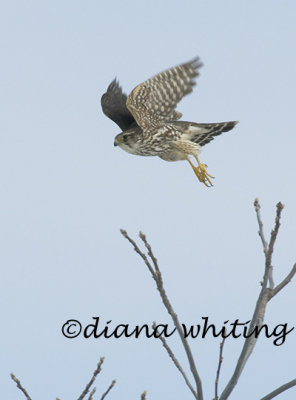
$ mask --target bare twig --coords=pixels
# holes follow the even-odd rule
[[[147,392],[145,390],[141,395],[141,400],[146,400],[146,396]]]
[[[104,361],[104,357],[101,357],[96,369],[93,373],[93,375],[91,379],[80,396],[79,396],[78,400],[82,400],[86,395],[90,389],[95,380],[97,375],[100,373],[101,369],[101,367]]]
[[[214,400],[218,400],[219,399],[218,394],[218,386],[220,374],[221,367],[223,360],[223,349],[226,337],[225,336],[220,344],[219,348],[219,358],[218,365],[215,382],[215,396]]]
[[[263,227],[260,212],[260,205],[258,199],[256,199],[254,205],[257,217],[259,228],[259,235],[261,239],[265,256],[265,268],[261,290],[258,298],[248,332],[248,336],[245,340],[243,347],[232,376],[221,395],[219,400],[226,400],[236,385],[246,363],[254,348],[258,338],[253,334],[251,334],[256,326],[260,328],[263,323],[267,304],[270,299],[276,294],[289,282],[296,272],[296,267],[292,269],[286,278],[274,289],[273,288],[274,284],[272,274],[272,257],[274,246],[279,230],[281,213],[284,207],[280,201],[276,207],[276,216],[274,229],[272,230],[270,240],[268,246],[264,236]]]
[[[12,379],[17,385],[17,386],[24,394],[27,400],[32,400],[31,398],[24,387],[22,385],[19,380],[19,379],[16,378],[14,374],[11,373],[10,375]]]
[[[102,393],[104,394],[102,395],[100,400],[103,400],[114,386],[116,382],[116,380],[113,380],[110,385],[106,391],[107,392]]]
[[[130,238],[125,230],[121,229],[120,231],[123,236],[131,243],[134,248],[134,249],[140,256],[144,261],[151,273],[154,279],[156,279],[155,277],[155,273],[148,260],[145,254],[142,252],[140,250],[136,243]]]
[[[271,293],[271,297],[270,298],[274,297],[275,295],[289,283],[295,274],[296,272],[296,263],[295,263],[290,272],[272,291]]]
[[[162,300],[168,312],[172,318],[181,340],[190,366],[191,371],[195,381],[197,390],[196,389],[197,395],[196,399],[203,400],[202,384],[198,373],[195,364],[190,347],[185,337],[180,323],[177,315],[173,309],[171,304],[166,294],[163,284],[162,276],[158,266],[157,260],[153,254],[150,244],[147,242],[146,237],[141,231],[139,234],[140,238],[144,243],[148,251],[148,254],[152,261],[154,268],[152,266],[144,253],[141,252],[135,242],[130,238],[125,230],[121,230],[122,235],[133,245],[134,249],[140,256],[143,260],[147,266],[152,276],[156,283],[157,288],[160,294]]]
[[[146,241],[146,236],[140,231],[139,236],[145,245],[148,250],[148,254],[152,260],[155,270],[155,277],[153,276],[155,280],[158,289],[163,302],[168,312],[171,316],[173,320],[175,326],[178,332],[187,356],[192,374],[196,383],[197,391],[195,395],[198,400],[203,400],[203,396],[202,385],[201,380],[197,371],[190,347],[185,337],[184,338],[184,333],[180,323],[179,322],[178,317],[173,308],[166,294],[165,290],[163,286],[163,281],[161,273],[158,266],[157,260],[154,255],[151,248],[150,244]]]
[[[148,251],[148,255],[149,255],[154,265],[156,271],[159,272],[160,272],[158,266],[157,260],[152,251],[150,244],[147,242],[145,234],[144,234],[141,232],[140,231],[139,236],[144,243]]]
[[[165,339],[165,338],[160,335],[158,337],[162,343],[163,346],[167,352],[169,356],[172,360],[176,367],[180,372],[184,379],[186,384],[189,388],[193,394],[195,398],[197,398],[197,394],[195,390],[193,388],[185,372],[181,366],[175,355],[167,343]],[[154,321],[153,326],[154,330],[156,328],[156,324]]]
[[[296,386],[296,379],[294,379],[289,382],[281,386],[267,395],[260,399],[263,400],[270,400],[288,389],[294,386]]]
[[[274,283],[272,274],[273,270],[272,263],[271,264],[273,251],[274,250],[274,246],[278,233],[280,225],[280,221],[281,213],[284,207],[284,206],[280,201],[276,206],[276,211],[275,226],[271,233],[270,241],[268,246],[268,250],[266,256],[266,269],[268,270],[269,288],[272,289],[274,288]]]
[[[88,400],[93,400],[93,397],[96,391],[96,387],[94,387],[91,392],[88,398]]]
[[[268,247],[267,244],[264,234],[263,229],[263,225],[260,212],[261,206],[260,206],[258,198],[256,198],[254,202],[254,206],[256,213],[259,229],[258,233],[261,239],[263,247],[264,253],[266,256]]]
[[[278,202],[276,206],[276,211],[275,226],[271,233],[270,241],[268,247],[268,249],[266,257],[266,264],[270,266],[271,265],[271,261],[272,255],[274,249],[274,245],[277,237],[280,225],[280,221],[281,213],[284,207],[284,205],[280,202]]]

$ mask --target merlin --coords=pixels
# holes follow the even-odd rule
[[[237,121],[213,123],[201,123],[178,121],[183,115],[176,110],[176,106],[183,97],[191,92],[195,84],[195,78],[199,76],[199,70],[202,65],[198,57],[191,61],[164,71],[156,75],[135,87],[128,97],[124,94],[116,79],[112,81],[101,99],[102,108],[104,113],[119,126],[122,131],[115,137],[114,146],[118,146],[130,154],[145,156],[157,156],[166,161],[188,160],[198,179],[207,186],[212,186],[211,176],[207,171],[207,166],[199,161],[198,156],[202,147],[211,141],[216,136],[233,129]],[[193,164],[190,156],[196,159],[197,165]]]

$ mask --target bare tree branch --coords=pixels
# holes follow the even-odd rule
[[[95,380],[97,375],[100,373],[101,369],[101,367],[104,361],[104,357],[101,357],[99,362],[97,365],[97,367],[93,373],[93,375],[91,379],[80,396],[79,396],[78,400],[82,400],[86,395],[90,389]]]
[[[163,284],[162,276],[158,266],[157,260],[153,254],[150,244],[148,243],[144,234],[140,232],[139,235],[141,239],[144,243],[148,251],[148,254],[151,259],[153,263],[154,269],[147,258],[145,254],[141,252],[136,244],[128,235],[126,231],[121,229],[122,234],[133,246],[135,250],[140,256],[143,260],[147,266],[152,276],[156,283],[157,288],[160,294],[162,300],[168,312],[172,318],[181,340],[186,353],[190,368],[196,384],[197,392],[197,400],[203,400],[202,384],[198,373],[195,364],[190,347],[185,337],[180,323],[177,315],[173,309],[171,304],[166,294]]]
[[[193,394],[195,398],[197,398],[197,394],[195,390],[193,388],[185,372],[181,366],[175,355],[167,343],[164,337],[160,336],[157,337],[161,340],[163,346],[167,352],[169,356],[172,360],[176,367],[180,372],[182,375],[184,379],[186,384],[189,388]],[[154,321],[153,325],[153,328],[156,329],[156,323]]]
[[[274,297],[277,293],[287,285],[292,279],[296,272],[296,263],[295,263],[290,272],[280,283],[273,289],[271,293],[271,297],[270,298]]]
[[[130,238],[125,230],[121,229],[120,231],[123,236],[131,243],[134,248],[134,249],[140,256],[144,261],[152,275],[154,279],[156,279],[155,274],[155,273],[148,260],[145,254],[141,252],[136,243]]]
[[[288,389],[294,386],[296,386],[296,379],[294,379],[289,382],[281,386],[270,393],[262,398],[260,399],[263,400],[270,400],[275,397],[277,396]]]
[[[145,245],[148,250],[148,254],[152,260],[155,270],[155,274],[151,276],[153,276],[163,302],[168,312],[171,316],[173,320],[175,326],[178,332],[187,356],[192,374],[194,378],[197,388],[197,400],[203,400],[203,396],[202,385],[201,380],[197,371],[190,347],[186,339],[182,328],[177,315],[174,310],[166,294],[165,290],[163,286],[163,281],[161,273],[158,266],[157,260],[153,254],[150,244],[146,241],[146,236],[140,231],[139,236]]]
[[[261,239],[263,247],[264,253],[266,256],[268,247],[267,246],[267,242],[264,235],[263,229],[263,225],[260,211],[261,207],[259,203],[259,199],[257,197],[254,202],[254,206],[256,214],[259,227],[259,229],[258,233]]]
[[[261,239],[265,256],[265,269],[263,279],[262,286],[248,331],[247,337],[245,341],[237,363],[233,374],[221,395],[219,400],[226,400],[236,385],[239,378],[249,357],[251,354],[257,341],[257,339],[254,334],[251,335],[257,325],[258,329],[262,326],[268,301],[285,286],[294,275],[295,273],[294,267],[287,277],[273,290],[272,261],[272,257],[274,246],[279,230],[281,213],[284,207],[282,203],[279,202],[276,207],[276,213],[274,229],[272,230],[270,240],[268,246],[264,236],[263,227],[260,212],[260,205],[258,199],[255,199],[254,205],[257,217],[259,228],[259,235]]]
[[[91,379],[78,399],[79,400],[83,400],[83,399],[87,394],[95,380],[97,375],[98,375],[101,370],[101,367],[104,361],[104,357],[101,357],[96,369],[93,373],[93,375]],[[23,392],[27,400],[32,400],[25,389],[21,384],[19,380],[12,374],[11,375],[12,380],[16,383],[18,388]],[[108,388],[105,393],[103,393],[100,400],[103,400],[114,386],[117,380],[113,380]],[[90,393],[88,399],[89,400],[93,400],[93,397],[96,391],[96,390],[95,386]],[[56,400],[60,400],[57,397]]]
[[[147,392],[145,390],[141,395],[141,400],[146,400],[146,396]]]
[[[88,398],[88,400],[93,400],[93,397],[96,391],[96,387],[94,387],[91,392]]]
[[[225,341],[225,336],[220,344],[219,358],[215,382],[215,398],[212,400],[226,400],[229,396],[236,385],[248,359],[252,352],[257,342],[258,335],[254,334],[256,327],[258,332],[263,324],[267,303],[287,285],[292,279],[296,273],[296,262],[287,276],[274,288],[272,257],[276,240],[279,232],[281,214],[284,207],[280,201],[276,206],[276,214],[274,227],[271,233],[269,243],[265,239],[260,211],[261,207],[257,198],[255,200],[254,205],[259,227],[259,234],[262,244],[265,257],[265,267],[261,290],[258,297],[252,319],[240,354],[232,376],[226,386],[220,397],[218,395],[218,387],[221,368],[223,360],[223,348]],[[203,400],[202,384],[198,373],[195,364],[190,347],[187,341],[177,315],[174,310],[166,294],[163,284],[162,274],[159,268],[157,260],[153,253],[152,249],[145,236],[141,231],[138,235],[143,242],[147,250],[147,255],[141,251],[135,241],[130,238],[125,230],[121,230],[122,235],[130,242],[136,252],[143,260],[150,272],[155,282],[163,303],[168,312],[171,317],[182,342],[196,386],[196,391],[192,386],[187,376],[178,360],[162,335],[158,336],[172,361],[183,377],[186,384],[192,393],[196,400]],[[260,400],[270,400],[292,387],[296,385],[296,379],[293,380],[281,386],[265,396]],[[104,360],[103,356],[97,365],[92,377],[80,396],[77,400],[83,400],[89,391],[101,369]],[[11,374],[12,379],[23,393],[27,400],[32,400],[28,393],[15,376]],[[105,393],[103,393],[100,400],[104,400],[117,381],[113,380]],[[92,400],[97,388],[94,387],[88,396],[88,400]],[[146,390],[141,394],[141,400],[146,400]],[[154,321],[153,328],[157,330],[157,326]]]
[[[27,400],[32,400],[31,398],[24,387],[22,385],[19,380],[19,379],[16,378],[14,374],[11,373],[10,375],[12,379],[17,385],[17,386],[24,394]]]
[[[219,399],[218,394],[218,386],[220,374],[221,367],[223,360],[223,349],[226,337],[225,336],[219,346],[220,350],[219,351],[219,358],[218,365],[215,382],[215,396],[214,400],[218,400]]]
[[[102,394],[104,395],[102,395],[100,400],[103,400],[114,386],[116,382],[116,380],[113,380],[108,388],[105,393]]]
[[[271,265],[273,250],[274,250],[274,246],[278,233],[280,225],[280,221],[281,213],[284,207],[284,206],[280,201],[276,206],[276,211],[275,226],[272,232],[271,233],[270,241],[268,246],[268,250],[266,256],[266,269],[268,269],[269,286],[270,290],[274,288],[274,283],[272,274],[273,270],[272,263]]]
[[[270,266],[271,265],[272,255],[274,249],[274,245],[277,237],[280,225],[280,221],[281,213],[284,207],[284,205],[280,202],[278,202],[276,206],[276,213],[275,222],[275,226],[271,233],[270,241],[268,247],[268,249],[266,257],[266,262],[267,266]]]

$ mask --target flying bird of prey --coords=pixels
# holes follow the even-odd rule
[[[199,69],[202,65],[198,57],[191,61],[177,66],[160,73],[142,83],[134,88],[127,98],[115,78],[101,98],[102,111],[121,128],[122,132],[115,137],[114,146],[118,146],[131,154],[145,156],[159,156],[162,160],[170,161],[187,160],[195,173],[198,179],[207,186],[212,186],[211,175],[207,172],[205,164],[200,163],[198,156],[202,146],[210,142],[216,136],[233,129],[237,121],[214,123],[199,123],[180,121],[182,114],[176,110],[177,103],[187,94],[191,92],[195,83],[195,79],[199,74]],[[197,162],[197,167],[193,164],[189,156],[193,156]]]

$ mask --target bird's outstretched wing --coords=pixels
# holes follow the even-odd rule
[[[177,103],[187,94],[191,92],[195,83],[195,79],[199,74],[198,70],[202,65],[198,57],[188,63],[182,64],[167,70],[158,74],[139,85],[131,92],[127,99],[126,105],[134,117],[138,125],[144,129],[154,127],[162,121],[177,120],[183,115],[175,110]]]
[[[106,93],[103,94],[101,98],[101,104],[103,112],[120,127],[123,131],[129,129],[131,125],[136,124],[133,116],[127,108],[126,105],[127,96],[123,92],[116,79],[114,79],[110,84],[107,89]]]
[[[233,121],[213,123],[198,123],[182,121],[175,121],[169,124],[172,128],[182,133],[182,140],[186,139],[199,145],[203,146],[207,144],[211,141],[217,136],[225,132],[232,130],[239,121]]]

